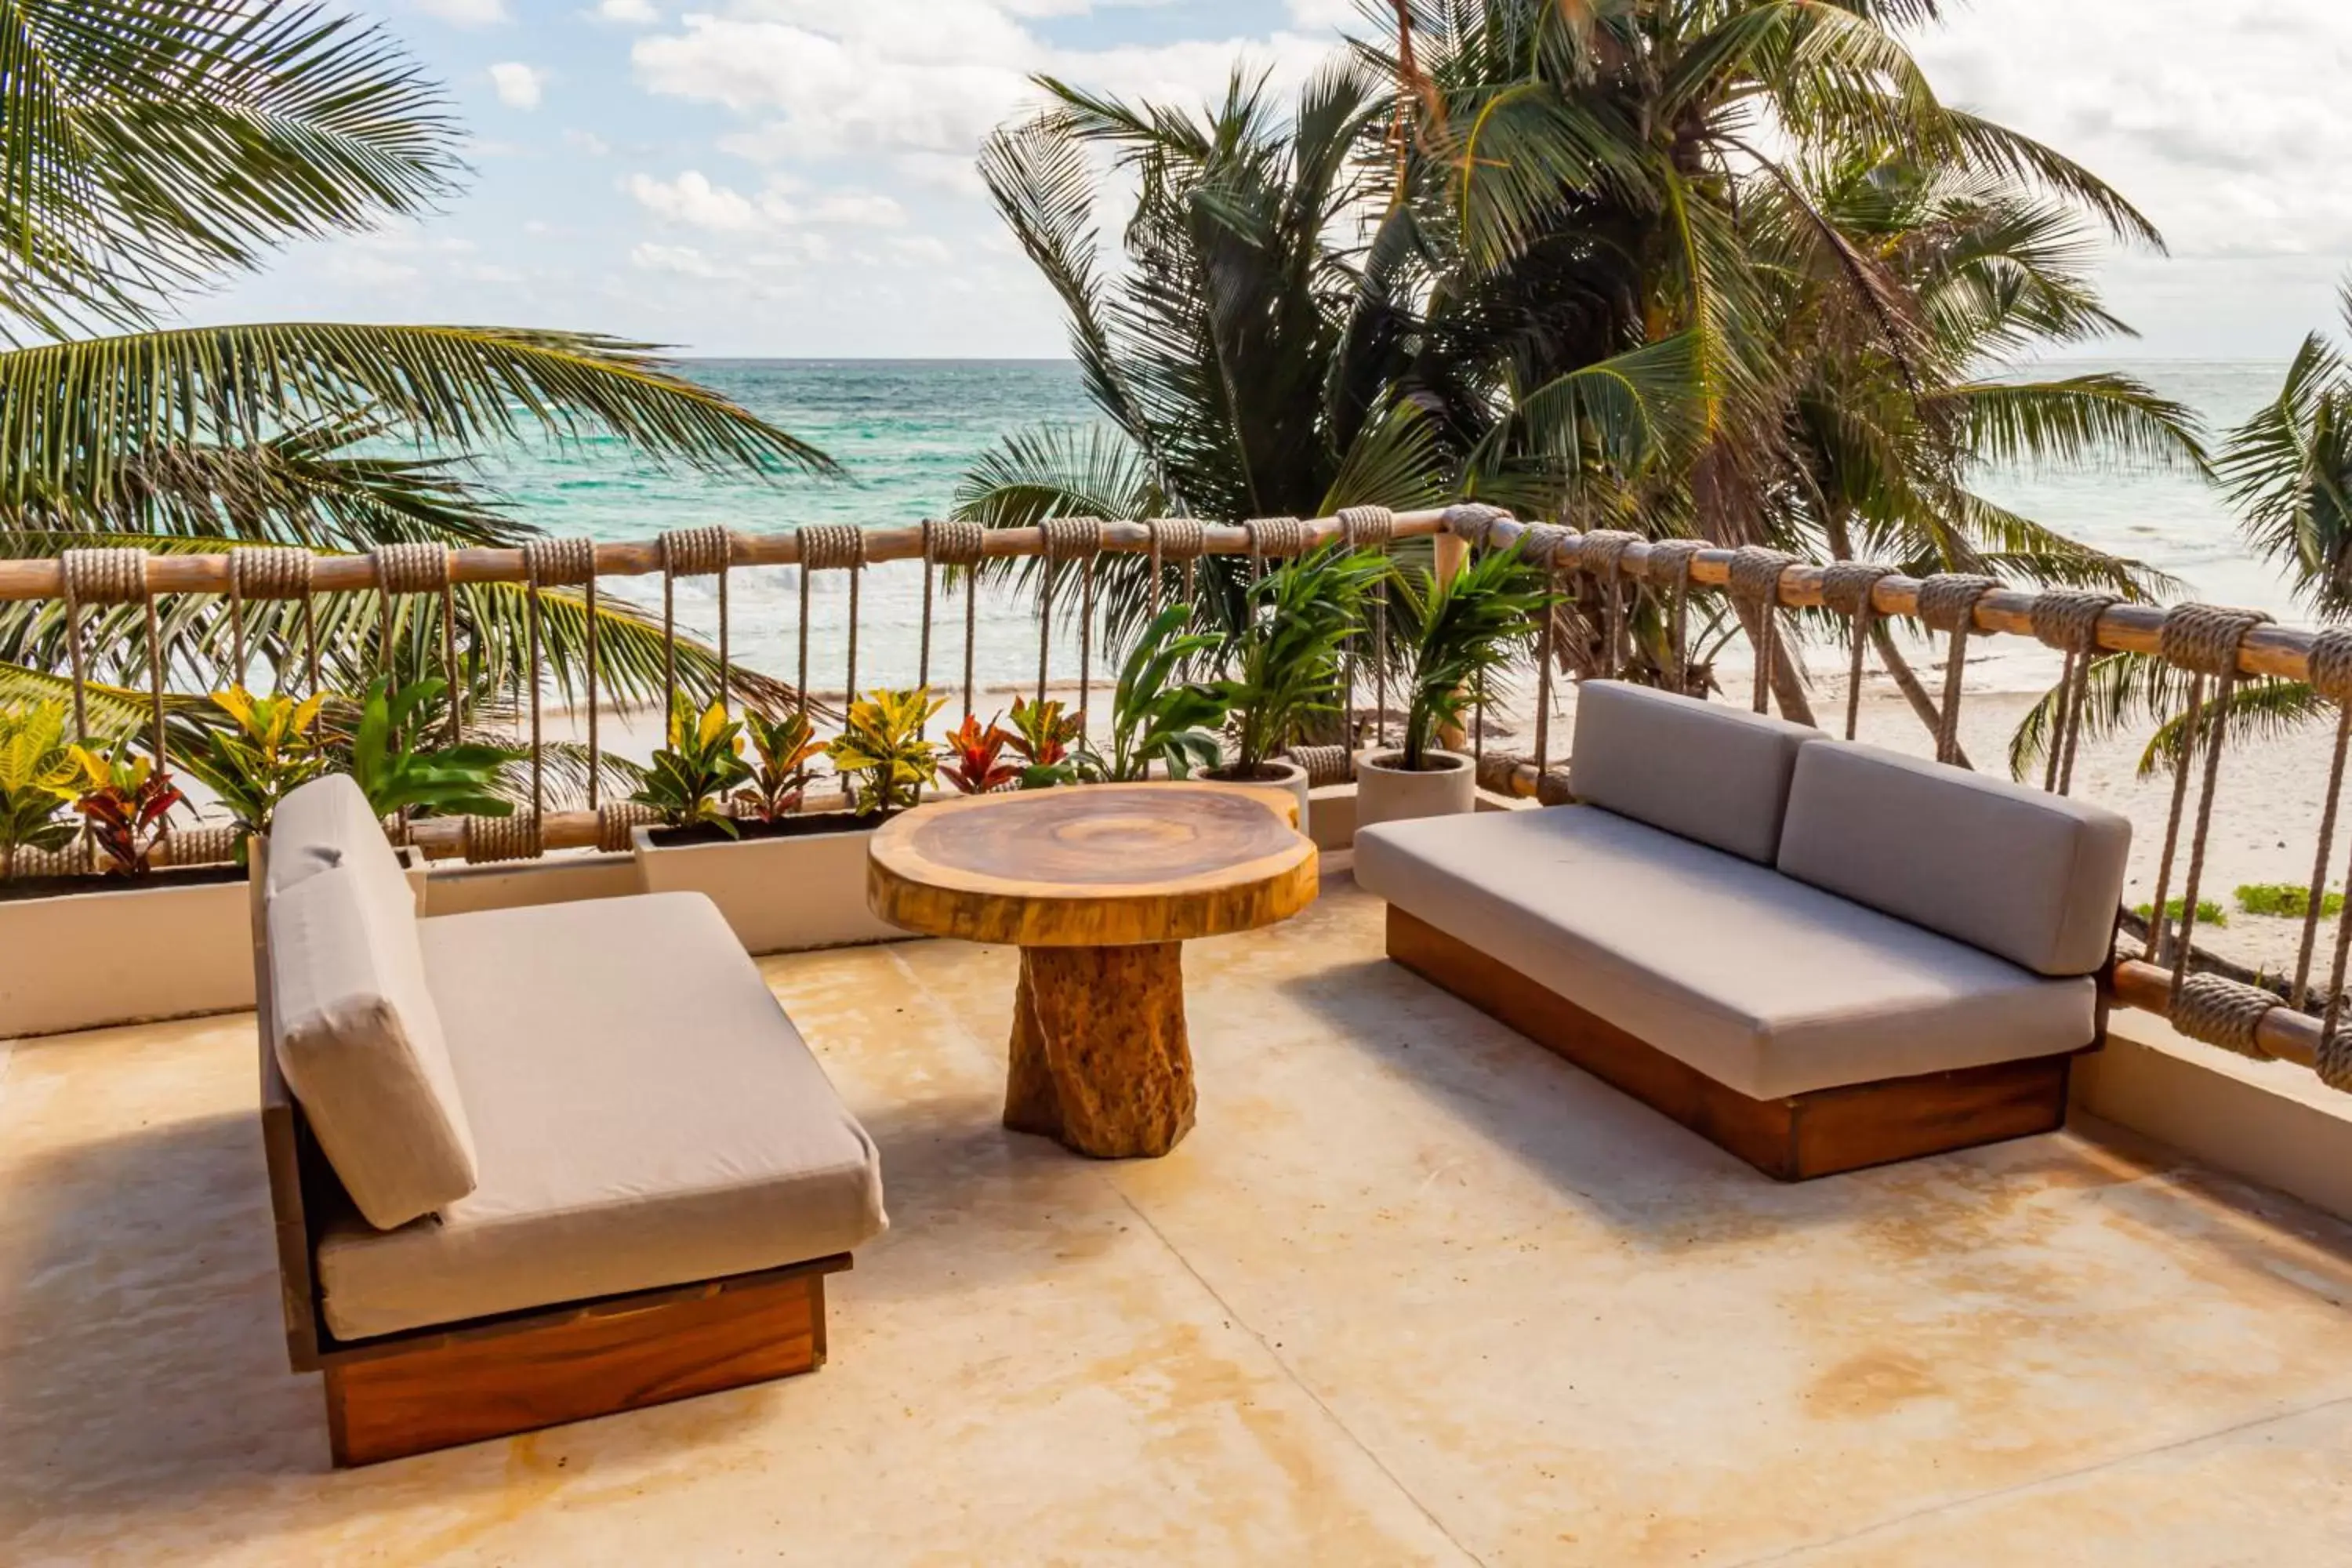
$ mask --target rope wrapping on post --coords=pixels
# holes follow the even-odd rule
[[[2340,1033],[2331,1028],[2325,1033],[2315,1053],[2314,1068],[2322,1083],[2340,1092],[2352,1093],[2352,1034]]]
[[[2167,907],[2170,873],[2176,857],[2189,776],[2202,744],[2204,765],[2173,964],[2173,994],[2177,1002],[2186,979],[2221,761],[2226,736],[2226,711],[2238,679],[2240,649],[2247,634],[2272,618],[2261,612],[2189,604],[2168,611],[2160,637],[2161,658],[2193,674],[2165,844],[2148,927],[2148,957],[2156,957],[2160,933],[2168,923]],[[2206,718],[2208,680],[2215,682],[2210,724]]]
[[[1509,520],[1511,514],[1503,509],[1478,502],[1465,502],[1447,508],[1441,520],[1446,531],[1462,541],[1468,552],[1465,561],[1475,561],[1480,551],[1492,546],[1497,523]],[[1486,673],[1482,669],[1475,676],[1471,748],[1474,768],[1484,768],[1489,689]]]
[[[596,560],[594,542],[585,537],[536,538],[526,541],[522,548],[527,584],[529,619],[534,821],[544,819],[543,749],[541,710],[542,679],[541,593],[551,585],[584,585],[586,647],[585,696],[590,809],[596,809],[600,791],[601,751],[598,724],[599,642],[595,593]]]
[[[206,825],[173,829],[167,840],[169,864],[175,867],[217,866],[234,864],[244,833],[234,825]]]
[[[2065,659],[2057,690],[2059,705],[2048,742],[2043,788],[2047,792],[2070,795],[2092,665],[2097,653],[2097,623],[2109,608],[2123,601],[2116,595],[2095,592],[2046,591],[2037,595],[2029,613],[2034,635],[2042,644],[2063,652]]]
[[[2000,586],[1995,579],[1977,574],[1944,573],[1923,578],[1917,593],[1917,617],[1933,630],[1950,633],[1943,701],[1938,712],[1937,761],[1948,764],[1964,764],[1958,730],[1968,642],[1974,628],[1974,614],[1980,600]]]
[[[538,859],[545,854],[540,814],[535,810],[526,813],[519,811],[508,816],[468,816],[463,819],[462,856],[468,864],[480,865]]]
[[[1687,611],[1694,562],[1706,546],[1703,542],[1685,539],[1651,540],[1640,574],[1654,596],[1662,582],[1667,589],[1665,636],[1669,663],[1661,672],[1676,694],[1688,695]]]
[[[1824,567],[1822,592],[1825,604],[1833,611],[1847,617],[1851,625],[1849,682],[1844,738],[1850,742],[1857,739],[1860,704],[1869,634],[1875,617],[1874,593],[1879,582],[1895,574],[1894,569],[1868,563],[1836,561]]]
[[[522,570],[527,585],[531,666],[531,857],[534,860],[547,851],[538,834],[549,808],[546,777],[546,740],[541,721],[541,689],[547,686],[540,621],[546,610],[540,598],[547,587],[595,582],[595,542],[591,538],[528,538],[522,544]],[[595,610],[588,617],[588,802],[595,805],[595,776],[604,756],[597,742],[595,710]]]
[[[1305,771],[1310,788],[1351,783],[1354,776],[1353,754],[1347,745],[1297,745],[1289,748],[1286,753],[1290,760]]]
[[[927,596],[934,564],[964,569],[965,627],[962,674],[963,706],[966,716],[971,715],[973,706],[977,612],[977,569],[985,557],[986,528],[975,520],[945,520],[926,523],[925,549]],[[929,634],[929,615],[927,597],[926,622],[926,649]],[[924,666],[928,673],[928,653]]]
[[[1052,613],[1057,570],[1072,561],[1079,563],[1081,584],[1081,685],[1079,709],[1082,712],[1089,697],[1093,584],[1093,565],[1103,546],[1105,521],[1096,517],[1064,517],[1043,520],[1039,525],[1041,540],[1040,655],[1036,701],[1044,704],[1049,679]]]
[[[1445,530],[1475,549],[1491,545],[1496,525],[1512,518],[1507,510],[1483,503],[1465,502],[1447,508],[1443,516],[1443,524]]]
[[[2300,944],[2293,1000],[2298,1011],[2308,1005],[2308,973],[2314,958],[2317,925],[2325,902],[2327,869],[2338,816],[2348,751],[2352,751],[2352,629],[2330,626],[2316,636],[2308,657],[2308,683],[2317,695],[2336,704],[2339,713]],[[2342,993],[2347,950],[2352,950],[2352,897],[2347,897],[2338,925],[2325,1038],[2332,1039]]]
[[[449,735],[454,745],[463,734],[462,686],[456,657],[454,590],[450,568],[451,552],[442,544],[409,542],[379,546],[369,552],[380,592],[382,621],[380,643],[383,674],[397,680],[394,639],[397,598],[413,595],[438,595],[442,612],[442,662],[449,705]]]
[[[1768,712],[1770,705],[1772,668],[1777,658],[1780,580],[1789,568],[1800,563],[1797,556],[1754,544],[1734,550],[1729,566],[1729,591],[1736,600],[1747,603],[1756,618],[1755,656],[1756,668],[1751,710],[1761,715]]]
[[[1192,518],[1164,518],[1150,521],[1145,524],[1152,543],[1155,582],[1155,616],[1158,611],[1159,563],[1164,560],[1181,562],[1184,599],[1189,605],[1195,602],[1197,563],[1207,552],[1206,524]]]
[[[1622,531],[1598,530],[1585,532],[1578,548],[1579,564],[1601,582],[1604,601],[1603,643],[1601,663],[1609,679],[1622,679],[1626,669],[1625,635],[1628,618],[1626,612],[1624,559],[1629,549],[1643,542],[1640,535]]]
[[[866,531],[853,524],[819,523],[803,525],[798,534],[801,553],[799,592],[800,623],[800,704],[804,716],[807,704],[807,654],[812,574],[819,571],[842,570],[850,573],[846,645],[846,702],[856,701],[861,579],[866,559]]]
[[[633,801],[607,802],[597,808],[597,848],[603,853],[624,853],[631,850],[633,829],[640,826],[652,826],[661,821],[661,816],[656,808]]]
[[[317,623],[310,595],[314,558],[309,551],[294,546],[249,546],[234,549],[228,554],[229,600],[236,685],[245,687],[250,671],[244,604],[253,599],[301,602],[309,655],[310,685],[314,694],[320,686]]]
[[[89,742],[87,707],[88,668],[80,633],[80,608],[85,605],[143,605],[152,713],[152,745],[155,768],[165,769],[163,668],[160,631],[153,597],[148,588],[148,553],[134,548],[67,549],[60,557],[77,738],[85,747]]]
[[[677,700],[675,588],[677,577],[715,575],[718,579],[719,643],[719,668],[717,699],[723,708],[730,698],[730,636],[729,605],[729,568],[731,563],[731,542],[728,531],[715,524],[666,531],[656,541],[662,565],[666,714],[675,709]]]
[[[1544,567],[1546,574],[1546,595],[1537,655],[1538,671],[1535,741],[1535,763],[1539,775],[1548,770],[1557,646],[1562,567],[1574,560],[1578,532],[1563,524],[1531,524],[1520,538],[1521,558]]]
[[[1253,585],[1265,576],[1266,557],[1294,558],[1305,552],[1311,536],[1307,523],[1296,516],[1276,516],[1244,521],[1241,525],[1248,542],[1250,582]]]
[[[1374,626],[1370,632],[1360,628],[1348,639],[1344,676],[1346,695],[1342,706],[1342,732],[1349,746],[1354,744],[1358,734],[1358,700],[1361,689],[1360,671],[1364,641],[1370,635],[1376,666],[1384,661],[1385,584],[1381,584],[1373,602]],[[1364,506],[1344,509],[1336,514],[1341,546],[1349,552],[1388,549],[1395,537],[1394,512],[1383,507]],[[1384,698],[1385,679],[1380,681]]]
[[[2259,1043],[2258,1028],[2265,1016],[2284,1005],[2274,993],[2214,973],[2190,974],[2176,985],[2168,1016],[2174,1028],[2191,1038],[2257,1060],[2274,1059]]]

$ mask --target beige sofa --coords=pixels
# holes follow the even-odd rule
[[[1389,901],[1391,955],[1778,1176],[1791,1180],[2045,1130],[2063,1123],[2068,1062],[2103,1032],[2097,974],[2107,964],[2130,840],[2129,823],[2110,812],[1958,769],[1825,738],[1810,729],[1617,682],[1581,687],[1571,770],[1576,806],[1382,825],[1358,837],[1357,879]]]
[[[265,1115],[294,1364],[326,1372],[331,1435],[338,1462],[364,1462],[813,1368],[823,1361],[823,1278],[887,1226],[877,1152],[708,899],[662,895],[419,919],[410,882],[352,780],[331,776],[296,791],[278,810],[256,884]]]

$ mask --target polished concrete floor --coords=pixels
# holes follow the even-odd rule
[[[1188,959],[1202,1098],[1197,1131],[1161,1163],[1095,1165],[996,1125],[1014,955],[928,942],[771,961],[768,974],[883,1151],[894,1230],[833,1283],[832,1363],[815,1376],[352,1473],[330,1471],[317,1381],[286,1372],[257,1136],[251,1020],[228,1018],[16,1044],[0,1062],[0,1563],[1437,1563],[1646,1564],[2323,1563],[2352,1561],[2352,1236],[2305,1210],[2085,1131],[1793,1188],[1777,1186],[1381,960],[1379,904],[1335,878],[1318,909],[1281,931],[1195,946]]]

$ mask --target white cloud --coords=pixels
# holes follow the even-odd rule
[[[723,266],[692,247],[643,243],[635,247],[630,254],[631,265],[640,270],[707,279],[741,278],[741,268]]]
[[[1363,10],[1358,0],[1289,0],[1288,11],[1292,24],[1301,29],[1344,28],[1354,32],[1364,20]]]
[[[781,160],[874,152],[969,159],[988,132],[1038,96],[1031,77],[1047,71],[1117,94],[1197,101],[1221,90],[1238,56],[1249,55],[1289,82],[1328,52],[1329,40],[1284,32],[1268,40],[1196,40],[1098,50],[1059,50],[1027,30],[1007,5],[986,0],[864,0],[845,7],[828,0],[745,0],[725,14],[689,14],[675,30],[638,40],[632,56],[639,79],[656,94],[720,104],[756,122],[729,141],[729,151]]]
[[[780,195],[758,201],[729,187],[717,185],[699,171],[687,170],[669,182],[642,173],[630,175],[624,187],[641,205],[670,224],[723,234],[751,234],[791,220],[790,207]]]
[[[856,226],[895,227],[905,225],[907,213],[898,201],[877,193],[848,192],[824,197],[808,210],[807,220],[813,224]]]
[[[892,197],[865,190],[825,193],[805,205],[792,199],[797,184],[787,177],[775,177],[758,194],[747,194],[713,182],[699,171],[687,170],[670,181],[635,173],[623,185],[639,205],[667,223],[721,235],[773,234],[803,226],[897,227],[907,222],[905,208]]]
[[[2129,8],[2099,3],[2052,6],[2044,0],[1980,0],[1949,29],[1922,38],[1918,53],[1942,94],[2051,142],[2116,185],[2159,223],[2178,255],[2250,257],[2352,252],[2352,208],[2312,195],[2340,185],[2343,152],[2352,144],[2352,105],[2338,86],[2352,59],[2352,15],[2339,0],[2268,0],[2221,25],[2208,0],[2140,0]],[[2029,35],[2036,40],[2031,65],[2021,65],[2014,42]]]
[[[563,132],[562,141],[567,147],[591,157],[601,158],[610,155],[612,146],[601,137],[591,132],[577,128],[569,128]]]
[[[500,102],[510,108],[522,110],[535,110],[541,102],[548,72],[522,62],[499,62],[489,67],[487,73]]]
[[[415,8],[428,16],[460,27],[478,27],[503,24],[510,19],[502,0],[414,0]]]
[[[602,21],[626,26],[651,26],[661,21],[661,13],[647,0],[600,0],[592,15]]]

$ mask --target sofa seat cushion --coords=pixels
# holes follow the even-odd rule
[[[1756,1100],[2073,1051],[2095,1038],[2095,990],[2090,979],[2047,980],[1989,954],[1727,855],[1593,807],[1574,806],[1383,825],[1358,837],[1355,876],[1366,889],[1739,1093]]]
[[[326,1319],[338,1338],[353,1339],[778,1267],[848,1251],[886,1228],[877,1154],[712,904],[702,896],[678,893],[466,914],[419,922],[426,969],[475,1133],[479,1184],[438,1215],[386,1234],[341,1225],[322,1239],[318,1258]]]

